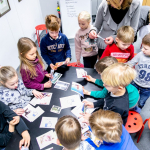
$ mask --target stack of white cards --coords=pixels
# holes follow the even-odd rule
[[[83,69],[79,68],[81,69],[76,69],[77,77],[78,78],[86,78],[87,74],[87,72]]]
[[[80,96],[78,95],[74,95],[70,96],[61,98],[60,97],[61,109],[63,109],[76,106],[80,104],[81,102]]]
[[[24,117],[29,121],[32,122],[36,119],[45,112],[44,111],[44,110],[39,107],[39,106],[35,108],[29,104],[27,106],[23,108],[25,111],[22,115]]]
[[[51,96],[52,98],[52,93],[43,93],[46,95],[41,99],[35,97],[30,101],[30,105],[31,104],[34,106],[38,104],[41,105],[49,105],[50,104]]]
[[[40,123],[40,128],[55,128],[55,126],[57,122],[58,118],[56,117],[42,117],[41,124]]]

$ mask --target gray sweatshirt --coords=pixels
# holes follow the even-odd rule
[[[119,24],[116,24],[113,20],[110,13],[108,5],[106,0],[103,0],[98,9],[98,10],[95,23],[93,29],[96,30],[97,33],[100,32],[100,36],[104,38],[111,36],[115,39],[117,31],[120,27],[125,26],[131,26],[134,30],[136,34],[139,19],[140,11],[140,0],[132,0],[132,2],[129,8],[129,9],[126,14],[122,20]],[[105,49],[106,48],[106,44],[105,43],[102,39],[98,38],[97,46],[101,49]]]
[[[144,88],[150,88],[150,56],[147,56],[143,54],[145,53],[141,52],[139,53],[131,60],[126,63],[132,66],[133,67],[134,65],[137,72],[137,75],[134,81],[136,84]]]

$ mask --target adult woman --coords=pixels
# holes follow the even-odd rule
[[[137,29],[140,12],[140,0],[103,0],[99,7],[95,23],[93,28],[90,32],[89,34],[89,38],[94,39],[97,37],[97,33],[101,32],[100,33],[100,37],[101,36],[106,39],[103,41],[102,39],[98,38],[97,45],[98,43],[99,53],[99,57],[101,56],[104,50],[108,44],[112,44],[116,36],[116,31],[121,27],[127,25],[132,27],[136,34]]]

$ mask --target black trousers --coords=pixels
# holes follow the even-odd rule
[[[97,55],[95,55],[93,56],[87,57],[83,57],[84,67],[87,68],[94,68],[94,66],[97,60]]]
[[[105,49],[98,49],[98,51],[99,59],[100,59]]]

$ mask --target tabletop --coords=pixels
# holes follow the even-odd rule
[[[76,82],[80,84],[86,88],[84,89],[91,91],[95,91],[100,89],[100,87],[99,87],[93,83],[85,81],[87,80],[83,78],[77,78],[76,69],[76,67],[69,67],[65,66],[67,67],[61,67],[57,70],[54,72],[58,72],[63,74],[59,80],[62,81],[70,83],[69,87],[68,87],[67,91],[62,90],[54,88],[54,83],[51,88],[47,89],[44,89],[44,92],[48,92],[53,93],[52,96],[50,103],[50,105],[36,105],[35,107],[40,106],[45,112],[33,122],[29,122],[29,121],[22,117],[22,118],[26,124],[28,126],[31,138],[30,150],[40,150],[40,149],[36,140],[36,136],[37,137],[53,129],[50,128],[39,128],[41,121],[42,117],[58,117],[58,119],[63,116],[66,115],[70,115],[74,116],[74,114],[70,111],[75,107],[70,108],[62,109],[60,113],[61,114],[57,114],[50,112],[50,110],[54,104],[55,105],[61,107],[60,104],[60,98],[77,94],[76,92],[71,91],[71,88],[72,82]],[[14,134],[7,146],[5,150],[19,150],[19,141],[21,140],[21,136],[16,132],[14,132]],[[95,78],[98,79],[100,78],[99,74],[97,73],[95,69],[87,68],[83,68],[86,72],[87,70],[87,74],[90,75]],[[63,148],[59,146],[54,144],[52,144],[42,149],[44,150],[49,148],[52,147],[55,149],[60,150]],[[97,100],[92,97],[88,96],[85,95],[84,98],[90,101],[95,100]],[[83,99],[82,97],[81,100]]]

